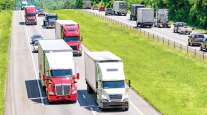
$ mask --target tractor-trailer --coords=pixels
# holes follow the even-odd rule
[[[31,24],[36,25],[37,25],[37,21],[36,14],[37,13],[36,8],[35,6],[27,6],[27,8],[26,6],[24,10],[25,12],[25,23],[26,25],[30,24],[33,25]]]
[[[170,26],[168,22],[169,22],[168,17],[168,9],[158,9],[156,12],[156,16],[154,26],[160,28],[169,28]]]
[[[130,20],[135,21],[137,20],[137,12],[139,9],[140,8],[144,8],[145,6],[141,4],[133,4],[132,3],[131,8]]]
[[[108,51],[104,51],[102,52],[85,52],[84,56],[85,68],[85,78],[87,86],[87,90],[89,94],[91,93],[95,93],[96,95],[96,101],[98,105],[98,106],[101,110],[105,109],[114,108],[120,108],[124,110],[128,110],[129,107],[128,90],[129,87],[127,86],[124,73],[123,64],[122,59]]]
[[[80,29],[79,24],[75,22],[72,20],[57,20],[56,22],[55,29],[56,39],[63,39],[73,50],[74,55],[78,55],[81,56],[82,54],[81,44]]]
[[[39,77],[41,81],[43,88],[47,94],[48,102],[58,102],[63,101],[76,102],[78,97],[77,88],[77,81],[79,78],[79,73],[76,73],[75,69],[73,56],[72,49],[62,40],[40,40],[39,42],[38,51]]]
[[[154,22],[154,10],[151,8],[139,8],[139,10],[137,12],[137,27],[148,27],[146,26],[151,27],[152,27]]]

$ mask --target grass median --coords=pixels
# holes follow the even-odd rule
[[[125,73],[127,78],[131,79],[133,88],[148,101],[162,113],[166,115],[202,115],[207,114],[207,65],[199,60],[191,58],[186,56],[182,53],[156,42],[151,41],[144,36],[140,33],[122,28],[118,25],[106,22],[98,18],[82,12],[81,11],[67,10],[57,10],[52,12],[58,13],[59,19],[70,19],[75,21],[79,23],[81,28],[81,33],[84,38],[83,42],[90,50],[97,51],[108,50],[114,53],[119,56],[124,60],[125,68]]]
[[[4,113],[4,99],[5,91],[4,93],[5,89],[5,83],[7,74],[7,70],[8,54],[8,50],[10,34],[11,18],[11,11],[1,11],[0,14],[0,90],[1,88],[0,93],[0,115],[3,115]]]

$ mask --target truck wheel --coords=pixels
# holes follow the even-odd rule
[[[87,90],[89,94],[92,94],[93,92],[91,87],[87,84]]]
[[[188,42],[188,46],[191,46],[190,42]]]
[[[201,45],[200,47],[200,51],[203,51],[203,49]]]
[[[124,109],[123,107],[123,111],[128,111],[129,107],[125,107]]]

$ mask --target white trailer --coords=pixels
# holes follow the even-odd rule
[[[170,27],[168,23],[169,22],[168,17],[168,9],[158,9],[156,12],[156,16],[154,26],[156,27],[160,27],[158,28],[163,27],[168,27],[166,28]]]
[[[138,15],[137,20],[137,27],[146,27],[147,26],[152,27],[154,22],[154,10],[151,8],[139,8],[139,10],[137,12],[137,17]]]
[[[95,92],[97,97],[96,100],[98,104],[99,108],[103,109],[112,108],[121,108],[124,110],[128,110],[128,86],[126,85],[122,59],[110,52],[103,51],[105,52],[85,52],[84,58],[85,64],[85,78],[87,86],[88,93],[92,93]]]
[[[114,1],[113,8],[114,14],[118,15],[122,15],[126,16],[128,11],[128,9],[127,2],[125,1]]]

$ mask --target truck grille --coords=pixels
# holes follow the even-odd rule
[[[64,96],[69,95],[70,87],[69,85],[57,85],[55,86],[56,94],[56,95],[60,96]]]
[[[73,50],[77,50],[77,46],[70,46]]]
[[[113,95],[109,95],[110,100],[121,100],[122,99],[122,95],[120,94],[115,94]]]

